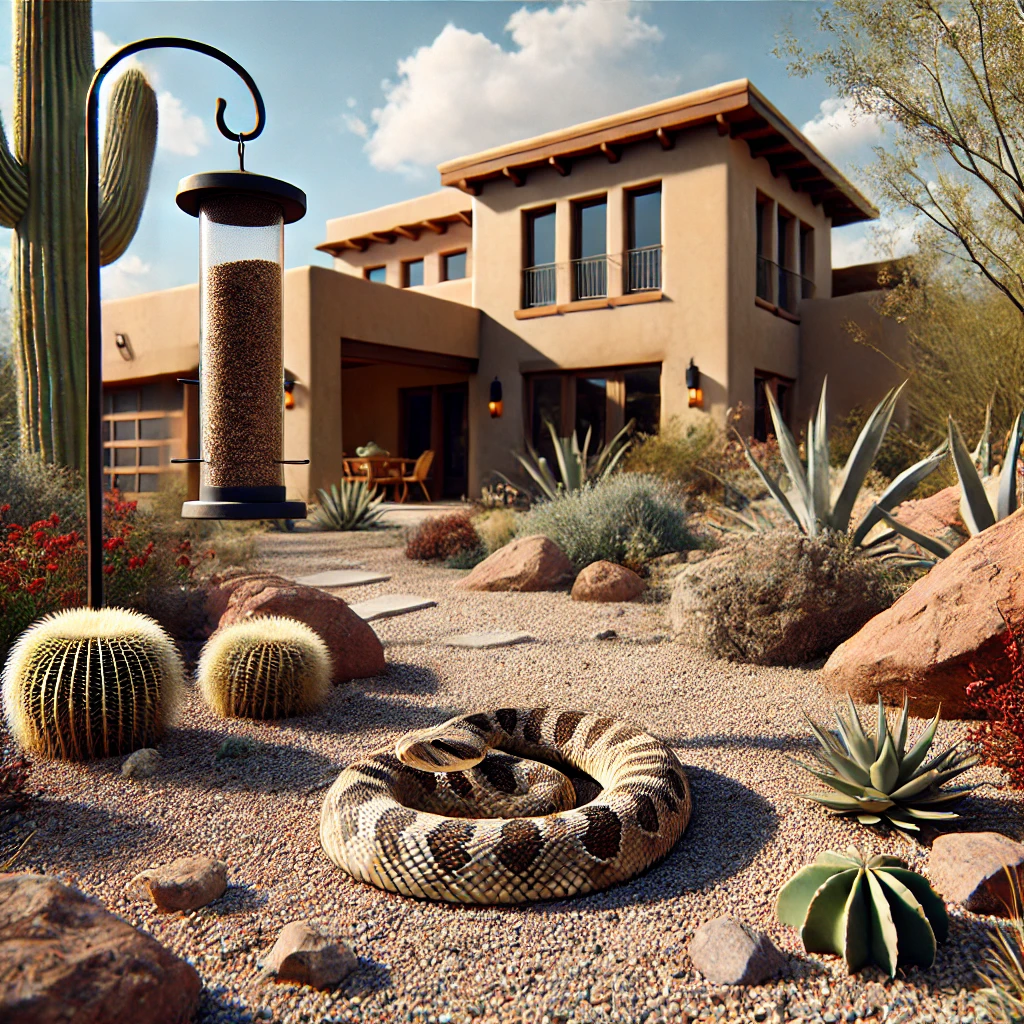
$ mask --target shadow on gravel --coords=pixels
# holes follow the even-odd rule
[[[391,973],[388,965],[366,956],[359,956],[359,965],[356,971],[347,977],[337,990],[346,997],[350,998],[358,994],[378,991],[392,987]]]
[[[815,740],[806,734],[777,736],[721,734],[702,734],[695,736],[682,736],[664,735],[660,736],[666,744],[677,749],[695,749],[720,748],[741,749],[739,748],[790,751],[815,748]]]
[[[943,832],[971,832],[992,831],[1002,833],[1018,841],[1024,841],[1024,818],[1020,801],[1009,796],[1003,799],[983,796],[976,792],[966,796],[961,802],[953,807],[960,818],[947,822],[942,822]]]
[[[238,884],[232,883],[228,887],[223,896],[197,912],[202,916],[225,917],[236,914],[244,914],[251,913],[265,906],[268,902],[268,895],[245,883]]]

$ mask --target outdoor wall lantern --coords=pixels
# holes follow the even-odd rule
[[[295,400],[294,391],[296,380],[284,379],[284,408],[289,411],[295,407]]]
[[[692,408],[703,408],[703,393],[701,385],[701,376],[699,368],[695,364],[692,356],[689,365],[686,371],[686,384],[688,392],[688,405]]]
[[[500,381],[496,375],[490,385],[490,389],[488,407],[491,418],[500,418],[503,413],[503,407],[502,386]]]
[[[230,519],[295,519],[306,517],[305,502],[285,500],[282,472],[283,363],[281,303],[283,270],[283,225],[301,219],[306,209],[305,193],[287,182],[244,171],[244,145],[262,134],[266,117],[264,102],[252,77],[236,60],[209,44],[176,37],[152,37],[122,46],[95,71],[87,95],[85,117],[86,147],[87,319],[87,524],[88,604],[94,609],[103,605],[102,321],[100,279],[99,93],[104,78],[119,62],[141,51],[159,48],[185,49],[212,57],[235,72],[247,86],[256,109],[256,125],[248,132],[231,131],[224,120],[225,100],[217,98],[216,123],[220,134],[237,145],[240,169],[196,174],[178,184],[177,205],[200,220],[201,328],[199,381],[201,458],[172,461],[202,463],[200,499],[183,504],[182,517]]]

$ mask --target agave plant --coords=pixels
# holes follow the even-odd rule
[[[955,819],[958,815],[942,808],[961,798],[976,786],[942,789],[943,785],[973,767],[981,759],[957,743],[926,762],[939,725],[941,708],[908,751],[908,700],[906,696],[895,729],[891,731],[882,698],[879,694],[877,730],[873,739],[868,736],[851,699],[847,697],[848,711],[836,710],[838,733],[826,731],[809,717],[804,715],[822,750],[813,753],[822,768],[812,767],[794,758],[789,758],[829,787],[834,793],[805,793],[803,797],[821,804],[840,815],[854,815],[861,824],[874,825],[884,820],[904,831],[921,831],[918,822]]]
[[[853,846],[842,855],[831,851],[821,854],[812,865],[802,868],[781,890],[777,903],[778,920],[797,929],[808,953],[833,953],[843,956],[851,973],[873,962],[894,977],[898,966],[913,964],[926,968],[934,962],[937,942],[944,942],[948,936],[948,918],[944,903],[922,875],[909,870],[905,861],[881,854],[867,859]]]
[[[848,533],[855,503],[882,444],[904,384],[890,390],[877,405],[864,425],[841,473],[834,499],[830,485],[830,464],[826,392],[827,379],[823,382],[816,414],[808,423],[806,443],[806,465],[801,459],[798,446],[785,422],[770,389],[766,394],[781,454],[792,488],[787,494],[753,455],[745,439],[740,436],[747,458],[774,499],[793,523],[806,535],[813,538],[827,531]],[[854,544],[862,545],[869,532],[885,513],[907,498],[922,480],[937,468],[944,457],[944,445],[900,474],[891,482],[877,502],[858,523],[854,531]]]
[[[546,458],[540,455],[529,441],[525,442],[528,455],[513,453],[545,498],[550,500],[561,494],[580,490],[587,484],[603,479],[613,472],[631,443],[630,436],[635,423],[631,420],[591,460],[589,452],[593,432],[589,426],[581,449],[575,430],[570,437],[559,437],[551,421],[544,421],[553,441],[559,477],[556,478]]]
[[[368,529],[376,525],[384,510],[379,508],[384,498],[383,493],[375,496],[376,488],[368,488],[364,481],[341,480],[340,487],[332,484],[329,493],[323,489],[318,489],[319,505],[312,520],[325,529],[341,531]]]
[[[1017,474],[1024,432],[1023,412],[1018,414],[1008,436],[1005,456],[999,478],[995,504],[991,502],[984,486],[984,476],[988,475],[991,462],[989,440],[991,409],[989,405],[986,416],[986,423],[980,443],[973,453],[968,451],[960,430],[951,416],[948,420],[948,442],[961,490],[960,513],[972,537],[1012,514],[1018,508],[1017,491]],[[946,558],[954,549],[938,539],[907,527],[883,509],[878,509],[879,516],[895,531],[937,558]]]

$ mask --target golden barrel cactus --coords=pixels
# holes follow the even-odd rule
[[[82,608],[62,611],[44,617],[23,633],[10,651],[3,673],[4,712],[10,729],[20,747],[50,758],[77,760],[113,756],[152,746],[174,720],[183,692],[183,664],[172,639],[154,620],[136,611],[111,608],[94,610]]]
[[[222,717],[273,719],[308,713],[324,702],[331,689],[331,658],[327,646],[315,631],[300,621],[279,615],[254,618],[221,628],[208,640],[200,656],[198,680],[203,697],[211,708]]]

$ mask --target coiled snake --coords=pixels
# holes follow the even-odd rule
[[[320,840],[329,859],[348,874],[385,890],[416,897],[474,904],[504,904],[565,897],[597,891],[636,876],[669,854],[688,823],[693,803],[685,773],[674,753],[659,740],[622,720],[564,708],[541,707],[525,709],[506,708],[457,717],[437,727],[405,734],[392,750],[379,751],[345,769],[327,792],[321,813]],[[587,803],[579,801],[588,784],[601,788]],[[574,781],[549,766],[563,768]]]

